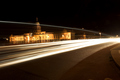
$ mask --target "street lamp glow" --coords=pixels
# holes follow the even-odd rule
[[[101,35],[101,32],[98,33]]]
[[[82,29],[84,29],[83,27]]]
[[[101,39],[101,32],[99,32],[100,37]]]

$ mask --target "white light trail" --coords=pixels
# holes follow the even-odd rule
[[[43,50],[44,51],[40,50],[37,50],[33,52],[30,52],[28,53],[29,52],[23,53],[26,54],[28,55],[23,56],[23,54],[18,54],[16,55],[21,57],[16,57],[13,55],[11,55],[15,57],[15,58],[10,59],[6,60],[0,61],[0,67],[3,67],[19,63],[31,60],[34,60],[35,59],[44,57],[57,54],[73,50],[82,48],[95,45],[103,43],[110,42],[118,43],[120,40],[120,39],[92,39],[88,40],[84,40],[87,42],[83,42],[81,43],[79,39],[79,42],[75,43],[74,42],[73,40],[73,44],[68,44],[62,45],[58,47],[54,46],[55,47],[49,47]],[[20,52],[22,53],[24,52]]]
[[[0,51],[3,50],[7,50],[7,51],[12,49],[16,50],[15,49],[17,50],[18,49],[24,49],[22,50],[31,48],[44,47],[56,45],[66,44],[70,43],[68,44],[72,43],[81,42],[89,41],[87,40],[71,40],[73,41],[69,40],[65,40],[67,41],[60,41],[52,42],[40,43],[28,44],[14,45],[4,46],[0,46]],[[3,51],[2,53],[4,53]]]
[[[85,29],[75,28],[68,27],[62,26],[51,25],[45,24],[40,24],[41,26],[54,27],[59,28],[63,28],[75,30],[85,31],[93,33],[99,34],[99,32]],[[38,25],[36,23],[32,23],[20,22],[8,21],[0,21],[0,23],[6,23],[19,24],[32,25]],[[101,34],[104,35],[109,36],[111,36],[104,33]]]
[[[32,23],[20,22],[8,21],[0,21],[0,23],[10,23],[17,24],[21,24],[32,25],[36,25],[36,23]]]

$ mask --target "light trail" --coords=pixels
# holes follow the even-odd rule
[[[49,47],[43,50],[38,50],[31,52],[25,52],[24,54],[26,54],[24,57],[23,54],[20,53],[22,53],[24,52],[18,53],[20,54],[15,55],[13,55],[11,56],[15,58],[13,58],[1,61],[0,62],[0,67],[3,67],[19,63],[27,61],[32,60],[39,58],[45,57],[61,53],[77,49],[84,48],[86,47],[95,45],[108,42],[113,42],[115,44],[120,42],[120,39],[92,39],[88,40],[86,42],[78,43],[76,43],[63,45],[56,47],[57,46],[51,47]],[[20,56],[21,57],[16,57],[16,56]],[[112,43],[111,45],[113,45]]]
[[[2,60],[8,58],[19,56],[20,56],[23,55],[21,56],[28,54],[26,55],[31,54],[41,52],[49,51],[50,50],[54,50],[60,48],[60,47],[65,45],[65,47],[75,45],[76,43],[76,45],[88,42],[89,41],[83,41],[85,42],[80,41],[82,42],[76,42],[68,44],[55,45],[55,46],[48,47],[42,48],[38,48],[34,50],[35,49],[31,50],[28,50],[21,53],[20,50],[22,49],[17,50],[20,52],[17,52],[9,54],[5,54],[1,56],[0,55],[0,60]],[[6,53],[5,51],[4,53]],[[61,43],[62,43],[62,42],[61,41]],[[7,52],[8,52],[8,51],[7,50]],[[19,55],[19,54],[20,54],[21,55]]]
[[[51,25],[45,24],[40,24],[41,26],[54,27],[59,28],[63,28],[75,30],[85,31],[94,33],[99,34],[99,32],[91,30],[83,29],[78,28],[74,28],[62,26]],[[39,24],[33,23],[20,22],[8,21],[0,21],[0,23],[6,23],[19,24],[32,25],[37,25]],[[110,36],[112,35],[110,35],[103,33],[102,34],[103,35]]]
[[[32,25],[36,25],[36,23],[32,23],[20,22],[8,21],[0,21],[0,23],[8,23],[17,24],[21,24]]]
[[[16,52],[17,49],[22,50],[33,48],[37,48],[51,46],[56,45],[67,44],[81,42],[85,42],[89,40],[80,40],[82,41],[76,40],[71,40],[73,41],[69,40],[65,40],[67,41],[61,41],[51,42],[41,43],[27,44],[15,45],[5,46],[1,46],[0,49],[1,54],[2,53],[6,53],[1,51],[5,51],[5,49],[8,53],[9,51],[10,50],[15,50]]]

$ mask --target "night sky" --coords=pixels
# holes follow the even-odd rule
[[[31,4],[27,3],[15,4],[13,7],[9,6],[5,9],[1,10],[0,20],[9,21],[27,22],[35,22],[36,19],[34,18],[38,17],[40,23],[43,24],[47,24],[63,26],[72,27],[83,28],[87,29],[92,30],[103,32],[112,35],[120,35],[120,0],[79,0],[79,2],[72,1],[70,2],[56,2],[52,3],[48,2],[35,2],[35,4],[31,2]]]

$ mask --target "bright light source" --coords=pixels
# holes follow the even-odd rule
[[[5,39],[8,40],[8,38]]]
[[[18,54],[9,56],[5,56],[9,58],[8,59],[0,62],[0,67],[2,67],[15,64],[31,60],[44,57],[57,54],[73,50],[82,48],[95,45],[108,42],[113,42],[113,43],[109,45],[111,45],[115,44],[120,41],[120,39],[116,38],[118,39],[113,38],[115,39],[96,39],[80,40],[73,40],[63,41],[53,42],[45,43],[43,44],[42,42],[40,46],[42,46],[46,45],[45,44],[49,46],[50,45],[56,45],[61,44],[61,46],[55,47],[57,46],[48,47],[44,49],[34,50],[36,51],[30,52],[32,51],[26,52],[22,53],[24,52],[22,52]],[[31,47],[30,45],[27,45],[27,46],[32,48],[34,47],[32,43]],[[37,45],[38,46],[39,48],[39,45]],[[24,54],[25,56],[22,55]],[[35,43],[34,45],[36,45]],[[63,44],[65,45],[62,45]],[[20,56],[22,57],[19,57]]]
[[[28,36],[28,40],[29,42],[29,38]]]

